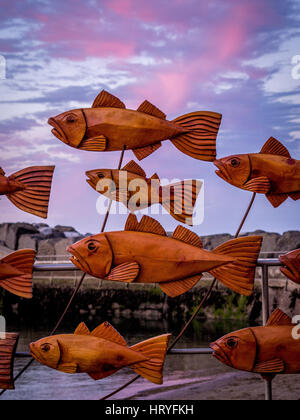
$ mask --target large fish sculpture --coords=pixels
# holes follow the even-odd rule
[[[300,161],[292,158],[288,150],[277,140],[271,137],[264,146],[259,154],[254,154],[234,155],[217,160],[214,162],[218,169],[217,175],[230,184],[247,191],[265,194],[272,205],[276,208],[286,201],[289,197],[296,201],[300,199]]]
[[[91,108],[71,110],[49,119],[48,123],[53,127],[52,133],[60,140],[71,147],[82,150],[99,152],[110,151],[116,151],[125,149],[132,149],[136,157],[140,160],[145,158],[161,147],[161,142],[170,139],[175,146],[182,152],[196,159],[207,161],[213,161],[216,156],[216,140],[222,117],[219,113],[200,111],[187,114],[170,121],[166,120],[166,115],[156,107],[147,101],[143,102],[137,111],[126,109],[124,103],[114,96],[103,90],[95,100]]]
[[[0,260],[0,286],[4,289],[17,296],[29,299],[32,298],[32,279],[33,265],[35,260],[36,252],[33,250],[27,249],[23,249],[15,252]]]
[[[165,186],[160,186],[160,179],[156,173],[151,178],[147,178],[143,169],[135,162],[131,161],[120,170],[110,169],[99,169],[86,172],[88,184],[94,189],[108,198],[121,202],[132,212],[146,208],[154,204],[160,204],[170,213],[172,217],[184,224],[193,225],[193,219],[194,207],[203,184],[200,180],[188,180]]]
[[[70,374],[83,373],[87,373],[93,380],[99,380],[108,377],[125,367],[130,367],[137,373],[151,382],[157,384],[162,384],[163,380],[163,367],[170,337],[171,335],[167,334],[145,341],[133,346],[128,347],[123,337],[106,321],[93,331],[91,333],[84,323],[81,323],[73,334],[57,335],[42,339],[34,343],[30,344],[30,351],[32,356],[40,363],[56,370]]]
[[[196,285],[202,277],[202,272],[209,272],[225,285],[235,291],[248,296],[253,292],[255,269],[262,242],[262,237],[258,236],[239,238],[228,242],[211,251],[204,250],[200,238],[193,232],[182,226],[178,226],[174,233],[172,238],[168,237],[162,226],[155,220],[147,216],[143,217],[139,223],[135,215],[131,214],[128,218],[124,231],[104,233],[87,238],[69,247],[68,251],[74,256],[70,259],[79,269],[97,278],[128,283],[158,283],[163,292],[173,298],[186,292]]]
[[[47,218],[49,202],[50,197],[53,174],[55,167],[53,166],[37,166],[35,167],[30,167],[22,170],[7,177],[6,178],[5,173],[1,167],[0,170],[0,195],[6,195],[9,200],[17,207],[23,211],[42,218]]]
[[[289,252],[289,253],[286,254],[279,257],[280,262],[282,263],[283,267],[281,267],[281,272],[292,281],[297,284],[300,284],[300,249]]]
[[[213,356],[223,363],[233,368],[244,371],[258,373],[267,378],[272,378],[277,374],[295,374],[300,373],[300,340],[293,339],[293,330],[295,326],[290,318],[278,308],[271,316],[266,327],[254,327],[248,328],[228,334],[210,345],[214,352]]]

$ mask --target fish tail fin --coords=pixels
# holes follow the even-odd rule
[[[186,130],[182,133],[171,139],[171,140],[175,147],[185,154],[199,160],[210,161],[214,161],[216,158],[216,140],[219,130],[222,118],[222,115],[217,113],[211,112],[200,111],[187,114],[179,117],[172,121]]]
[[[9,177],[10,180],[17,181],[24,185],[24,190],[7,195],[8,199],[17,207],[21,210],[39,217],[47,219],[48,210],[53,174],[55,167],[53,166],[38,166],[36,167],[30,167],[22,170],[14,174]]]
[[[203,184],[201,181],[195,180],[188,180],[184,181],[162,187],[162,192],[161,203],[164,208],[170,213],[173,218],[182,223],[193,226],[193,219],[194,207]]]
[[[232,257],[234,261],[210,271],[209,272],[226,286],[236,292],[249,297],[253,291],[256,266],[262,243],[262,236],[250,236],[248,237],[244,237],[232,240],[216,248],[213,252],[215,253]]]
[[[24,250],[20,250],[13,253],[1,260],[1,262],[8,264],[15,268],[21,274],[16,274],[16,276],[12,278],[5,279],[0,281],[0,286],[11,293],[20,297],[26,298],[28,299],[32,298],[32,278],[33,266],[35,258],[36,252],[33,250],[26,249]]]
[[[130,366],[135,372],[151,382],[157,384],[163,384],[163,368],[168,346],[169,341],[171,336],[170,334],[166,334],[145,341],[131,347],[131,350],[142,353],[148,360]]]

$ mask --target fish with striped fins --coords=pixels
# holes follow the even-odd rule
[[[37,166],[35,167],[30,167],[17,172],[6,178],[5,173],[1,167],[0,170],[0,195],[6,195],[7,197],[15,206],[23,211],[34,215],[46,219],[48,215],[48,209],[53,175],[55,167],[53,166]]]
[[[35,260],[36,252],[33,250],[27,249],[23,249],[15,252],[0,260],[0,286],[4,289],[17,296],[29,299],[32,298],[32,279],[33,265]]]
[[[163,368],[169,342],[171,335],[167,334],[156,337],[142,342],[133,346],[129,347],[123,337],[107,322],[105,322],[91,332],[84,323],[81,323],[73,334],[57,335],[42,339],[34,343],[30,344],[30,351],[32,356],[40,363],[56,370],[70,374],[83,373],[87,373],[90,377],[96,381],[110,376],[125,367],[129,367],[137,373],[152,383],[159,384],[163,384]]]
[[[204,250],[202,242],[198,235],[181,225],[176,228],[172,237],[168,237],[160,223],[151,217],[144,216],[139,223],[135,214],[129,214],[124,231],[106,232],[86,238],[69,247],[68,251],[72,256],[71,260],[75,266],[88,274],[101,279],[129,283],[158,283],[163,292],[172,297],[179,296],[192,289],[201,279],[204,272],[208,272],[233,291],[248,296],[252,294],[254,285],[255,270],[262,243],[262,236],[241,237],[222,244],[213,251]]]
[[[162,141],[169,140],[183,153],[196,159],[206,161],[214,161],[216,156],[216,141],[223,115],[208,111],[197,111],[178,117],[172,121],[168,121],[165,114],[155,106],[146,100],[141,104],[137,110],[128,110],[122,101],[106,91],[102,91],[95,100],[91,108],[71,110],[49,119],[48,123],[53,127],[52,132],[59,140],[76,149],[99,152],[123,150],[125,148],[133,151],[138,160],[144,159],[161,147]]]
[[[151,178],[147,178],[144,170],[135,161],[131,161],[120,170],[110,169],[99,169],[86,172],[88,184],[99,193],[113,200],[121,202],[132,212],[143,209],[155,204],[161,204],[173,218],[184,224],[193,225],[193,219],[194,207],[203,184],[201,180],[190,180],[180,181],[170,185],[162,186],[158,175],[154,174]]]

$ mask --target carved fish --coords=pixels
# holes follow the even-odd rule
[[[36,252],[33,250],[26,249],[17,251],[0,260],[0,286],[11,293],[18,296],[29,299],[32,298],[32,278],[33,266],[35,258]]]
[[[83,322],[79,325],[74,334],[57,335],[42,339],[34,343],[30,344],[30,351],[32,356],[40,363],[49,367],[69,374],[86,373],[95,380],[99,380],[107,377],[128,366],[141,376],[156,384],[162,384],[163,380],[163,367],[170,337],[171,335],[167,334],[151,339],[130,347],[128,347],[123,337],[107,322],[102,324],[91,333]]]
[[[14,360],[19,338],[19,335],[15,333],[6,333],[4,339],[0,339],[0,389],[9,390],[15,390],[14,381]]]
[[[239,370],[258,373],[267,378],[272,378],[277,374],[293,374],[300,373],[300,341],[293,338],[292,331],[295,326],[290,318],[278,308],[271,316],[266,327],[254,327],[245,329],[228,334],[211,345],[214,352],[213,356],[223,363],[231,367]]]
[[[39,166],[35,167],[30,167],[22,170],[6,178],[5,173],[1,167],[0,170],[0,195],[6,195],[9,200],[17,207],[23,211],[37,216],[43,218],[47,218],[53,173],[55,168],[54,166]]]
[[[48,123],[54,127],[52,133],[60,140],[70,146],[81,150],[102,152],[107,151],[114,151],[126,149],[132,149],[136,157],[141,160],[148,156],[161,147],[161,142],[168,139],[182,152],[196,159],[207,161],[213,161],[216,156],[216,140],[222,117],[221,115],[213,112],[200,111],[187,114],[168,122],[164,113],[147,101],[143,102],[137,111],[126,109],[124,103],[114,96],[103,90],[94,101],[92,108],[68,111],[49,119]]]
[[[68,252],[74,256],[70,259],[79,269],[95,277],[112,281],[144,283],[159,283],[160,288],[169,296],[174,297],[185,293],[198,283],[202,276],[202,272],[209,272],[225,285],[235,291],[248,296],[252,293],[256,265],[262,242],[262,237],[258,236],[240,238],[228,242],[220,246],[211,252],[203,249],[203,244],[197,235],[183,226],[178,226],[174,233],[172,238],[168,237],[162,226],[155,220],[145,215],[139,224],[136,217],[132,213],[128,218],[124,231],[104,233],[86,238],[68,248]]]
[[[217,175],[227,182],[239,188],[252,192],[265,194],[272,205],[276,208],[280,206],[289,197],[296,201],[300,199],[300,161],[293,159],[287,149],[277,140],[271,137],[264,146],[259,154],[254,154],[235,155],[218,160],[214,162],[218,169]]]
[[[279,257],[280,262],[284,265],[281,268],[281,272],[292,281],[295,283],[300,284],[300,249],[299,249],[288,253]]]
[[[132,212],[149,207],[154,204],[160,204],[179,222],[191,225],[193,224],[193,217],[194,207],[203,184],[200,180],[188,180],[165,186],[160,186],[160,179],[156,173],[151,178],[147,178],[143,169],[135,162],[131,160],[122,170],[106,169],[101,169],[85,172],[89,179],[87,181],[92,188],[109,198],[123,203]]]

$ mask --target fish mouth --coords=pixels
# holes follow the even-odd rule
[[[233,366],[230,360],[226,354],[219,345],[215,342],[211,344],[210,343],[210,347],[213,351],[213,357],[215,358],[224,364],[225,364],[230,367],[234,367]]]
[[[41,363],[42,363],[40,359],[36,354],[34,351],[34,343],[31,343],[29,346],[31,356],[36,360]]]
[[[298,271],[290,261],[284,256],[280,256],[279,259],[279,260],[283,266],[283,267],[280,268],[281,272],[288,278],[293,281],[297,283],[300,283],[300,278],[299,273]]]
[[[68,252],[73,255],[72,256],[70,259],[71,262],[78,268],[82,271],[92,275],[92,273],[89,264],[85,261],[83,259],[77,251],[71,246],[67,248],[67,252]]]
[[[87,178],[88,176],[87,182],[92,188],[96,190],[97,184],[99,180],[99,179],[96,174],[95,171],[87,171],[86,174]]]
[[[217,160],[215,160],[214,163],[214,165],[219,169],[216,171],[215,172],[219,177],[227,182],[232,182],[232,181],[231,177],[226,168],[221,161]]]
[[[48,121],[48,124],[54,128],[51,130],[52,134],[56,137],[61,141],[67,144],[69,144],[68,140],[64,132],[54,118],[50,118]]]

